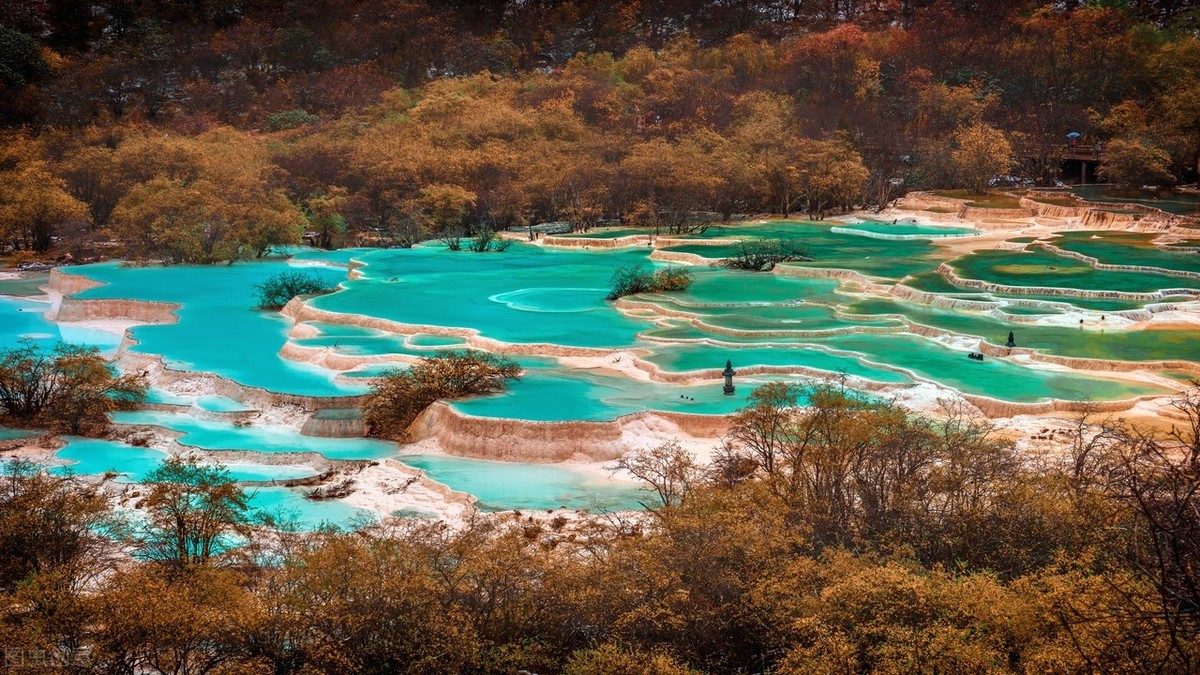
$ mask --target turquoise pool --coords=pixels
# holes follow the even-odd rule
[[[1071,189],[1073,193],[1086,200],[1115,203],[1136,204],[1158,208],[1170,213],[1181,215],[1200,215],[1200,194],[1171,191],[1163,192],[1141,191],[1123,191],[1112,185],[1092,185],[1090,186],[1077,186]]]
[[[907,220],[902,220],[894,222],[867,220],[835,226],[835,229],[852,234],[861,234],[865,236],[878,236],[882,238],[897,237],[918,239],[919,238],[937,239],[947,237],[960,237],[980,234],[979,230],[972,228],[923,224]]]
[[[344,282],[344,290],[311,301],[316,308],[344,314],[363,314],[407,325],[430,325],[479,331],[485,337],[511,343],[541,343],[585,347],[627,347],[645,323],[625,316],[605,300],[612,273],[617,267],[648,263],[648,251],[628,250],[589,252],[551,249],[519,244],[501,253],[452,252],[437,246],[377,251],[361,256],[363,278]]]
[[[993,250],[976,252],[955,260],[951,264],[962,278],[979,280],[1007,286],[1073,289],[1095,291],[1116,291],[1144,293],[1177,288],[1200,289],[1200,278],[1180,276],[1151,272],[1098,269],[1085,262],[1035,247],[1025,251]]]
[[[324,438],[305,436],[288,427],[269,425],[239,426],[228,422],[199,419],[183,413],[150,411],[121,411],[110,415],[116,424],[157,426],[180,433],[179,443],[209,450],[247,450],[270,453],[315,452],[331,459],[376,459],[395,455],[397,448],[393,443],[367,438]]]
[[[50,307],[49,303],[38,300],[0,295],[0,349],[15,347],[24,338],[32,339],[40,344],[49,346],[59,341],[65,341],[94,346],[106,353],[112,353],[120,343],[122,336],[116,333],[51,322],[44,317]]]
[[[481,509],[487,511],[510,510],[544,510],[562,507],[600,512],[639,509],[649,496],[647,492],[635,485],[616,482],[567,466],[491,462],[438,455],[407,455],[400,458],[407,465],[423,470],[432,479],[476,496]]]
[[[318,396],[354,395],[365,389],[334,382],[334,374],[320,368],[283,359],[279,353],[292,322],[276,313],[255,309],[254,285],[289,266],[286,261],[263,261],[224,266],[168,266],[124,267],[114,262],[72,268],[70,272],[106,283],[76,295],[80,298],[112,298],[179,303],[178,323],[138,326],[131,331],[138,343],[133,350],[162,356],[173,369],[211,372],[245,385],[282,393]],[[333,284],[344,278],[346,271],[315,266],[311,271]]]

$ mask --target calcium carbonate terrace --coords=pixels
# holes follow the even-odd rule
[[[519,242],[502,253],[453,252],[434,242],[406,250],[294,251],[293,257],[214,267],[95,264],[60,270],[97,283],[63,301],[86,309],[90,302],[160,303],[158,321],[130,327],[118,361],[128,368],[166,367],[150,399],[154,409],[113,415],[120,429],[139,430],[232,465],[235,478],[253,483],[290,480],[317,472],[320,461],[399,461],[450,488],[473,496],[488,509],[636,508],[637,488],[570,465],[493,463],[505,436],[481,438],[474,458],[429,454],[373,439],[305,436],[300,420],[255,419],[277,397],[313,408],[350,409],[378,373],[445,348],[485,349],[511,354],[526,372],[505,394],[450,403],[452,412],[478,429],[491,423],[576,424],[570,433],[622,433],[609,426],[651,411],[695,420],[734,412],[757,383],[835,378],[879,396],[903,395],[922,386],[945,396],[962,395],[989,411],[1074,401],[1127,402],[1177,392],[1188,372],[1200,372],[1200,348],[1190,327],[1148,320],[1164,308],[1187,308],[1200,284],[1198,256],[1158,245],[1156,234],[1070,231],[970,253],[937,245],[981,234],[971,227],[861,220],[842,223],[773,222],[711,228],[686,244],[666,238],[661,249],[637,231],[603,231],[587,236],[629,245],[560,247]],[[46,316],[53,305],[38,298],[0,296],[0,344],[13,345],[20,337],[81,342],[115,352],[120,339],[102,319],[57,323]],[[135,482],[162,460],[162,450],[70,438],[56,456],[56,470],[98,475],[112,470]],[[686,291],[604,300],[613,270],[630,265],[662,266],[652,255],[659,251],[693,254],[693,285]],[[283,314],[254,309],[253,286],[288,266],[304,266],[340,288],[332,294],[293,302]],[[740,272],[719,266],[744,240],[792,239],[809,250],[814,262],[790,263],[773,273]],[[294,506],[302,523],[346,522],[378,512],[338,502],[313,502],[281,485],[262,485],[254,500],[265,509]],[[718,374],[728,358],[739,372],[737,396],[722,395]],[[981,362],[966,356],[988,345],[988,356]],[[1151,269],[1107,269],[1112,261]],[[1019,349],[1003,350],[1010,330]],[[254,459],[283,454],[287,463]]]

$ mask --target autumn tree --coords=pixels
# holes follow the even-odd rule
[[[342,212],[346,206],[348,191],[344,188],[332,186],[327,191],[313,196],[307,202],[308,220],[309,226],[317,235],[316,245],[327,250],[339,248],[345,244],[347,232],[347,224]]]
[[[1006,174],[1012,166],[1013,149],[1002,131],[981,122],[960,129],[955,133],[950,158],[951,164],[959,182],[974,194],[983,194],[988,186],[988,181],[997,176]]]
[[[142,565],[124,569],[114,576],[95,600],[97,625],[91,643],[90,660],[93,667],[113,672],[126,670],[184,674],[221,672],[253,667],[255,661],[250,655],[247,632],[263,620],[255,598],[245,587],[241,575],[229,570],[206,568],[194,569],[183,575],[157,565]]]
[[[1185,35],[1164,44],[1161,50],[1152,56],[1149,64],[1158,93],[1154,107],[1156,123],[1153,137],[1158,139],[1171,154],[1175,165],[1200,172],[1200,101],[1200,39],[1193,35]]]
[[[750,395],[747,406],[739,410],[731,420],[726,441],[736,448],[743,448],[768,475],[776,472],[776,460],[782,453],[789,440],[788,435],[792,430],[791,419],[799,402],[800,388],[786,383],[770,383],[756,388]]]
[[[476,194],[460,186],[439,184],[427,186],[421,189],[417,202],[427,215],[435,230],[441,233],[461,233],[464,219],[469,209],[475,205]]]
[[[263,256],[275,245],[299,243],[306,221],[303,214],[281,189],[272,184],[271,172],[264,146],[229,130],[217,130],[174,147],[169,138],[166,143],[176,156],[175,168],[156,175],[132,188],[114,210],[113,217],[116,234],[138,258],[159,258],[169,262],[203,263],[226,262]]]
[[[367,395],[363,405],[364,418],[371,434],[388,438],[402,438],[409,426],[429,405],[439,400],[501,393],[509,382],[519,378],[522,368],[515,362],[488,352],[460,350],[439,351],[413,364],[408,370],[395,370],[384,374]]]
[[[1137,189],[1143,186],[1169,187],[1176,181],[1170,170],[1170,156],[1166,151],[1152,144],[1138,140],[1117,139],[1108,143],[1098,170],[1098,175],[1105,180],[1118,184],[1125,189]]]
[[[615,469],[627,472],[648,486],[654,493],[660,507],[669,507],[680,504],[685,501],[690,493],[702,483],[703,469],[692,454],[681,446],[676,440],[658,446],[631,451],[620,458],[614,465]]]
[[[60,663],[82,667],[85,662],[77,657],[90,647],[93,607],[89,594],[109,579],[123,557],[119,544],[107,535],[119,529],[123,520],[110,511],[102,487],[71,476],[53,476],[32,463],[16,460],[5,463],[0,480],[0,595],[10,608],[0,629],[8,645],[21,644],[26,649],[39,649],[53,655]]]
[[[787,97],[759,92],[752,92],[739,99],[729,133],[731,145],[745,154],[743,190],[758,197],[757,202],[765,206],[769,211],[787,214],[792,210],[795,197],[796,164],[801,150],[793,101]]]
[[[824,140],[803,140],[797,150],[799,156],[794,164],[789,165],[788,174],[796,204],[803,207],[810,218],[821,217],[831,208],[847,209],[861,202],[868,177],[868,171],[857,152],[840,139]]]
[[[145,557],[176,571],[183,571],[215,562],[236,545],[235,538],[248,536],[250,519],[249,495],[233,481],[225,467],[203,464],[195,459],[170,458],[148,475],[145,482],[150,487],[145,502],[150,522],[136,535],[136,542]]]
[[[94,348],[59,342],[51,348],[27,338],[15,347],[0,351],[0,409],[7,418],[23,425],[38,424],[74,434],[102,430],[108,426],[107,412],[132,407],[144,399],[147,386],[142,376],[121,374]]]
[[[660,138],[634,145],[620,166],[625,182],[625,196],[631,206],[627,218],[632,224],[654,230],[655,234],[663,233],[676,234],[704,230],[710,221],[699,212],[711,207],[720,180],[714,173],[705,148],[695,139],[686,139],[676,143],[670,143]]]
[[[280,568],[269,572],[270,579],[260,596],[273,622],[260,624],[253,637],[264,657],[279,665],[301,663],[317,670],[347,669],[365,673],[417,673],[464,669],[480,661],[476,628],[455,601],[466,595],[466,573],[458,571],[464,561],[451,558],[454,545],[449,536],[431,527],[418,526],[387,537],[334,536],[285,560]]]
[[[65,182],[67,191],[87,206],[88,219],[91,229],[98,230],[108,226],[113,211],[130,186],[128,179],[115,150],[105,145],[84,145],[65,157],[57,168]]]
[[[47,251],[52,245],[56,231],[63,223],[72,219],[82,219],[86,213],[84,205],[68,193],[66,183],[42,157],[41,144],[21,133],[0,134],[0,241],[15,250]]]

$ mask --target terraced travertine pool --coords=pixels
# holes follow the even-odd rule
[[[1159,192],[1147,191],[1124,191],[1112,185],[1073,186],[1072,193],[1086,200],[1101,202],[1142,205],[1160,209],[1169,213],[1181,215],[1200,215],[1200,194],[1176,191]]]
[[[836,231],[840,225],[812,223],[771,223],[766,225],[731,228],[709,228],[705,233],[689,236],[693,239],[745,238],[750,239],[783,239],[799,243],[814,260],[804,266],[819,268],[848,269],[870,276],[898,279],[930,268],[930,263],[937,250],[927,239],[899,240],[885,240]],[[741,250],[741,244],[691,244],[668,247],[663,250],[687,253],[714,260],[734,256]]]
[[[263,414],[238,393],[257,390],[329,400],[328,408],[346,409],[378,373],[448,347],[514,351],[526,374],[504,394],[451,403],[462,415],[528,422],[605,423],[643,410],[716,416],[735,411],[759,382],[848,377],[847,383],[886,396],[920,385],[1010,404],[1037,404],[1053,400],[1125,400],[1173,393],[1188,375],[1160,361],[1200,363],[1200,340],[1195,339],[1197,304],[1188,294],[1167,298],[1174,319],[1149,322],[1145,296],[1166,289],[1200,289],[1200,279],[1175,272],[1199,271],[1194,254],[1162,250],[1150,234],[1067,232],[1043,240],[1103,262],[1162,268],[1168,272],[1102,269],[1041,247],[951,254],[936,242],[974,236],[975,230],[908,222],[805,223],[775,221],[710,229],[692,239],[786,238],[805,246],[816,260],[790,266],[812,268],[816,277],[734,271],[718,265],[740,246],[692,244],[664,249],[693,253],[712,263],[691,266],[694,283],[687,291],[636,296],[615,304],[604,299],[613,270],[630,265],[660,266],[648,246],[578,249],[516,243],[504,253],[451,252],[434,242],[407,250],[295,251],[293,257],[217,267],[89,265],[63,270],[103,283],[72,297],[164,302],[176,304],[176,323],[134,326],[128,351],[158,356],[178,376],[151,390],[159,409],[115,413],[112,420],[123,430],[150,429],[176,439],[179,445],[232,463],[233,476],[246,482],[295,478],[311,466],[253,462],[254,454],[311,453],[333,460],[400,459],[453,489],[474,494],[483,509],[634,508],[643,496],[632,485],[564,465],[514,464],[409,451],[392,443],[362,438],[325,438],[300,434],[300,420]],[[52,305],[36,297],[0,296],[0,346],[11,346],[24,336],[49,343],[63,338],[114,351],[121,339],[93,322],[55,323],[44,317]],[[287,266],[304,266],[339,286],[338,292],[305,301],[315,312],[299,321],[253,308],[253,285]],[[79,474],[116,472],[126,481],[138,481],[162,461],[163,452],[109,441],[70,439],[56,458]],[[339,502],[310,502],[297,489],[261,487],[255,498],[266,508],[295,507],[300,524],[315,526],[322,518],[346,524],[373,513]],[[981,339],[1001,346],[1009,333],[1047,359],[1080,357],[1102,360],[1095,372],[1017,358],[966,359]],[[960,277],[1033,292],[988,291],[957,284],[937,270],[946,261]],[[723,396],[716,374],[729,359],[740,370],[737,396]],[[187,372],[211,373],[230,382],[218,393],[189,383]],[[854,270],[875,279],[873,285],[818,276],[830,268]],[[479,455],[503,456],[504,437],[480,439]],[[926,294],[916,303],[889,294],[898,283]]]
[[[1084,261],[1058,255],[1048,250],[1036,247],[1023,251],[999,250],[980,251],[962,257],[950,263],[960,277],[1010,287],[1055,288],[1097,292],[1115,291],[1133,293],[1152,293],[1165,289],[1200,289],[1200,278],[1172,275],[1156,272],[1099,269]]]
[[[1200,255],[1194,252],[1165,250],[1153,243],[1160,235],[1149,233],[1132,233],[1105,231],[1064,232],[1051,242],[1056,247],[1088,256],[1103,264],[1136,265],[1195,274],[1200,274]]]

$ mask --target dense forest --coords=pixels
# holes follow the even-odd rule
[[[813,218],[840,207],[881,205],[906,190],[931,187],[983,188],[996,175],[1016,175],[1047,184],[1057,179],[1068,132],[1105,145],[1107,178],[1135,186],[1194,180],[1200,146],[1200,13],[1187,2],[910,2],[897,0],[605,2],[167,2],[46,0],[5,4],[0,11],[0,119],[8,128],[0,155],[0,237],[11,251],[95,253],[95,245],[117,239],[128,256],[195,262],[243,259],[310,233],[310,241],[328,247],[354,242],[404,246],[442,232],[492,230],[558,220],[581,230],[607,219],[676,232],[741,213],[805,213]]]

